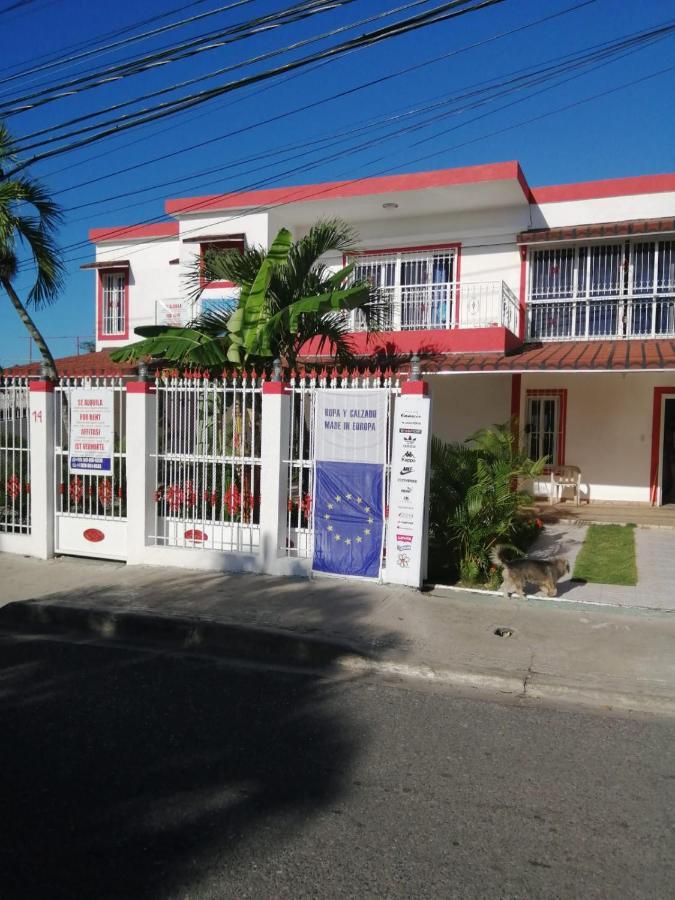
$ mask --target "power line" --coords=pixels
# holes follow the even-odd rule
[[[296,159],[306,155],[311,150],[307,149],[330,140],[333,145],[338,145],[348,140],[354,135],[390,124],[398,125],[402,120],[437,110],[447,110],[431,117],[414,127],[426,127],[439,119],[491,103],[496,99],[530,87],[576,69],[582,69],[582,75],[599,66],[592,63],[608,64],[602,60],[612,62],[646,45],[625,39],[596,45],[586,50],[557,57],[538,67],[529,66],[467,86],[463,93],[449,97],[445,94],[436,95],[422,105],[404,108],[387,116],[364,120],[346,132],[342,131],[337,139],[333,130],[325,136],[314,140],[307,140],[255,156],[247,155],[239,159],[191,174],[182,178],[159,182],[133,192],[134,196],[165,186],[180,184],[244,164],[266,159],[273,155],[300,149],[306,151],[290,158]],[[73,208],[80,210],[112,200],[128,197],[130,192],[126,191],[120,194],[99,198]],[[469,102],[470,106],[464,105],[459,110],[446,108]],[[665,37],[652,38],[647,46]],[[130,206],[143,205],[148,199]],[[257,165],[249,171],[261,171]],[[670,30],[671,35],[675,30],[675,23]],[[261,127],[268,122],[255,123]],[[569,77],[559,84],[569,82]],[[233,132],[232,136],[238,136],[238,132]]]
[[[219,31],[210,30],[201,35],[141,56],[118,62],[104,68],[82,73],[71,79],[23,95],[6,100],[0,104],[2,113],[7,117],[104,85],[136,75],[154,68],[210,51],[274,28],[296,23],[304,18],[355,2],[355,0],[302,0],[285,9],[231,25]],[[232,7],[248,2],[248,0],[237,0]]]
[[[255,0],[234,0],[236,1],[209,11],[202,13],[135,35],[101,46],[93,47],[87,43],[88,49],[65,58],[60,58],[3,78],[5,84],[37,72],[41,74],[50,69],[60,67],[134,43],[145,40],[171,30],[182,27],[229,10],[252,3]],[[208,0],[197,0],[197,4],[191,3],[186,6],[201,5]],[[0,95],[2,98],[11,92],[3,91]],[[150,19],[164,18],[169,14],[165,13],[161,16]],[[126,34],[129,29],[125,29],[118,33]],[[185,7],[177,9],[182,12]]]
[[[336,46],[279,66],[273,69],[245,77],[218,87],[156,106],[153,110],[140,112],[131,117],[120,117],[131,119],[67,145],[40,153],[14,167],[5,177],[9,177],[39,160],[53,157],[96,142],[112,134],[172,115],[181,110],[189,109],[214,98],[252,84],[275,77],[280,74],[304,67],[320,60],[337,57],[351,50],[374,45],[395,36],[399,36],[425,27],[504,2],[504,0],[478,0],[471,6],[465,5],[472,0],[453,0],[427,12],[352,39]],[[464,7],[457,9],[460,4]]]
[[[212,72],[192,78],[138,97],[118,103],[101,110],[86,114],[39,131],[22,136],[19,149],[25,151],[63,140],[68,135],[60,135],[32,144],[23,144],[23,141],[49,134],[74,124],[100,117],[105,113],[119,110],[158,96],[173,92],[181,88],[222,75],[231,71],[261,62],[350,30],[385,18],[404,10],[427,3],[429,0],[413,0],[409,3],[333,29],[323,33],[227,66]],[[86,130],[94,130],[105,123],[98,123],[91,126]]]
[[[355,86],[324,97],[311,103],[301,105],[269,119],[250,125],[233,133],[238,135],[248,130],[277,121],[281,118],[311,109],[329,102],[386,82],[493,42],[545,23],[594,4],[598,0],[582,0],[577,3],[556,12],[504,31],[498,32],[485,38],[411,65],[397,69],[390,73],[361,83]],[[224,140],[232,136],[233,132],[230,129],[209,139],[190,144],[134,165],[125,167],[71,186],[55,193],[55,197],[82,187],[87,186],[176,156],[191,150]],[[96,153],[82,161],[92,161],[143,141],[146,138],[137,138],[104,153]],[[276,86],[275,84],[266,84],[250,94],[245,98],[241,97],[218,104],[219,109],[235,104]],[[284,82],[304,75],[328,64],[332,61],[327,59],[306,70],[293,73],[280,80]],[[71,165],[60,169],[45,173],[42,177],[53,177],[71,169]],[[209,110],[181,120],[187,123],[211,114]],[[153,131],[154,135],[174,131],[176,126],[172,125]]]
[[[520,128],[605,97],[650,80],[675,70],[675,64],[646,75],[545,112],[499,128],[455,144],[440,148],[407,160],[402,166],[408,166],[422,162],[441,153],[447,153],[515,129]],[[242,217],[266,211],[272,208],[277,209],[292,203],[297,196],[301,194],[303,201],[315,199],[330,191],[331,187],[320,187],[313,193],[307,194],[305,185],[294,188],[289,188],[289,192],[277,203],[248,208],[240,214],[229,216],[210,223],[213,227],[233,222]],[[400,164],[394,167],[389,167],[372,172],[355,179],[350,179],[350,183],[356,184],[364,180],[389,174],[401,168]],[[184,210],[184,212],[194,212],[211,202],[208,198],[197,202]],[[198,231],[204,226],[200,225],[190,229],[185,229],[180,233],[185,236]],[[66,250],[74,250],[88,245],[87,240],[66,248]],[[89,259],[89,255],[73,257],[66,261],[71,262]],[[125,251],[129,255],[134,255],[139,252],[144,252],[144,248]],[[387,153],[371,163],[385,159],[393,153]],[[118,230],[121,236],[126,230],[124,226]],[[308,168],[312,168],[326,160],[321,160]],[[110,229],[110,235],[115,236],[115,229]],[[346,155],[342,150],[338,155]]]
[[[154,16],[132,22],[121,28],[100,34],[97,38],[87,39],[38,56],[31,56],[30,60],[26,60],[0,68],[0,74],[14,70],[30,61],[32,67],[17,73],[17,77],[21,77],[41,71],[43,66],[43,61],[51,62],[55,60],[62,61],[58,54],[72,52],[84,47],[98,46],[102,41],[119,36],[135,29],[169,17],[177,13],[183,13],[186,9],[203,4],[210,0],[193,0],[182,5]]]

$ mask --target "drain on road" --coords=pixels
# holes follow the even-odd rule
[[[512,636],[514,632],[511,628],[503,627],[499,627],[495,629],[494,634],[499,637],[503,637],[507,638]]]

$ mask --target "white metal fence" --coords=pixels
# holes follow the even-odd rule
[[[54,438],[56,496],[55,507],[57,516],[110,520],[126,520],[126,395],[123,379],[112,377],[93,377],[81,379],[63,378],[55,387]],[[82,388],[98,391],[113,391],[113,453],[110,472],[90,473],[70,472],[70,419],[74,392]]]
[[[0,383],[0,531],[6,533],[29,534],[31,527],[29,401],[29,390],[27,378],[1,378]]]
[[[247,552],[255,550],[259,544],[262,391],[260,379],[244,375],[210,381],[205,378],[162,378],[157,380],[157,420],[156,479],[154,533],[149,536],[155,545]]]
[[[387,372],[374,375],[345,374],[292,376],[290,383],[291,405],[288,454],[284,462],[288,467],[287,518],[287,535],[286,552],[289,557],[310,558],[313,553],[313,534],[312,501],[314,485],[314,404],[317,388],[332,388],[346,391],[367,389],[386,391],[389,399],[387,411],[387,438],[385,472],[385,498],[389,497],[391,458],[393,398],[400,393],[399,378]]]

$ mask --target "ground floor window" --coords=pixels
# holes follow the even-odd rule
[[[546,456],[548,465],[564,465],[564,456],[566,405],[566,389],[554,389],[552,390],[528,390],[526,398],[525,429],[525,448],[529,456],[534,459]]]

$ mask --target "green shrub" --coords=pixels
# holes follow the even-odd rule
[[[430,576],[436,580],[459,580],[465,583],[490,583],[498,581],[498,575],[489,555],[495,546],[507,547],[517,557],[531,544],[542,524],[526,515],[526,507],[531,504],[531,496],[517,488],[519,479],[536,477],[541,473],[546,462],[545,458],[535,461],[520,452],[510,423],[479,430],[463,444],[445,443],[436,438],[432,438],[429,530]]]

